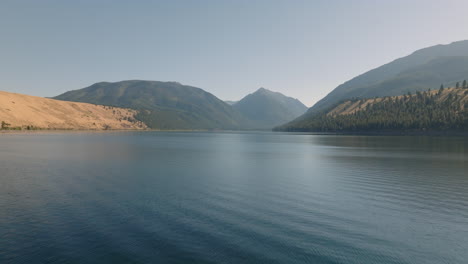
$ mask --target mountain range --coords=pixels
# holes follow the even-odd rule
[[[353,99],[366,99],[376,97],[395,96],[422,91],[429,89],[439,89],[441,85],[446,87],[453,86],[457,83],[468,78],[468,40],[464,40],[445,45],[438,45],[418,50],[407,56],[396,60],[360,75],[338,86],[326,96],[309,109],[305,114],[277,129],[288,127],[291,130],[295,130],[295,126],[301,127],[304,124],[329,111],[344,101]]]
[[[468,40],[455,42],[447,45],[438,45],[418,50],[407,56],[396,60],[360,75],[340,85],[313,106],[310,110],[312,112],[320,111],[342,100],[353,98],[369,98],[377,96],[392,96],[399,95],[410,92],[422,91],[429,88],[434,89],[438,89],[442,83],[447,86],[453,86],[457,81],[467,79],[468,77]]]
[[[100,82],[82,89],[70,91],[53,98],[62,101],[78,102],[130,110],[131,119],[141,123],[151,129],[174,130],[269,130],[278,125],[279,130],[286,128],[290,131],[302,130],[319,117],[325,115],[346,101],[367,100],[379,97],[398,96],[422,91],[438,89],[441,85],[448,87],[468,78],[468,41],[459,41],[446,45],[439,45],[422,49],[358,76],[340,85],[309,109],[298,100],[276,92],[261,88],[238,101],[222,101],[214,95],[199,88],[174,82],[131,80],[116,82]],[[47,101],[62,111],[73,111],[69,114],[79,116],[82,110],[73,113],[74,106],[56,104],[52,101]],[[3,118],[14,120],[14,113],[5,108],[3,112]],[[107,116],[108,120],[115,118],[121,122],[123,117]],[[82,127],[73,123],[72,128]],[[104,123],[92,122],[106,127]],[[417,102],[409,99],[408,104]],[[96,121],[101,117],[95,115]],[[34,105],[27,109],[34,109]]]
[[[168,82],[131,80],[112,83],[108,82],[100,82],[79,90],[70,91],[55,97],[54,99],[67,101],[82,102],[103,105],[130,108],[140,111],[135,117],[153,129],[171,130],[171,129],[194,130],[216,129],[223,130],[252,129],[271,129],[275,126],[291,120],[305,112],[307,108],[297,100],[261,88],[256,92],[231,105],[219,99],[215,96],[199,88],[185,85],[175,82]]]

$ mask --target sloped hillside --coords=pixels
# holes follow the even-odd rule
[[[434,89],[438,89],[441,83],[448,85],[454,85],[456,81],[462,80],[468,78],[468,40],[455,42],[447,45],[438,45],[418,50],[408,56],[398,59],[362,74],[340,85],[312,107],[307,114],[319,112],[330,107],[340,101],[353,98],[370,98],[376,96],[391,96],[402,95],[408,92],[422,91],[429,88]]]
[[[420,92],[399,96],[368,99],[363,99],[347,100],[332,107],[325,111],[310,118],[301,118],[275,129],[282,131],[340,132],[414,132],[447,131],[468,132],[468,88],[455,88],[451,88]]]
[[[82,103],[68,102],[25,95],[0,91],[0,120],[3,129],[84,129],[88,130],[123,129],[145,129],[146,125],[134,118],[138,112],[134,110]]]

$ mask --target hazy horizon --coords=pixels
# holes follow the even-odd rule
[[[70,90],[80,89],[96,82],[135,79],[173,81],[202,88],[222,99],[236,101],[262,87],[299,99],[309,107],[340,84],[360,74],[425,47],[468,39],[468,28],[458,26],[463,24],[468,3],[464,1],[396,1],[380,3],[362,0],[351,3],[347,1],[235,1],[185,1],[155,2],[141,1],[137,4],[120,1],[90,1],[72,2],[50,1],[3,1],[0,5],[0,35],[2,39],[0,70],[1,85],[0,90],[46,97],[54,96]]]

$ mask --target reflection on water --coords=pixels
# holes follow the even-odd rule
[[[436,137],[381,137],[316,135],[269,133],[191,133],[128,132],[118,133],[0,135],[0,263],[296,263],[464,263],[468,257],[468,206],[467,139]]]

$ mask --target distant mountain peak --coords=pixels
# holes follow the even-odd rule
[[[269,96],[277,96],[279,98],[283,97],[286,98],[291,98],[279,92],[274,91],[261,87],[252,94],[261,94]]]
[[[270,129],[279,124],[290,121],[302,114],[307,110],[307,107],[298,100],[284,95],[278,92],[274,92],[262,87],[252,93],[246,96],[238,102],[233,105],[234,108],[240,112],[247,118],[253,121],[256,127],[257,128]]]

